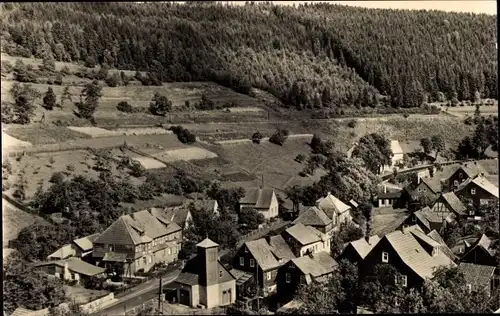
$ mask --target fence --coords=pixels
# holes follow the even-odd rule
[[[113,300],[114,298],[114,293],[110,293],[106,295],[88,303],[79,306],[80,310],[86,313],[92,313],[101,310],[102,305]]]

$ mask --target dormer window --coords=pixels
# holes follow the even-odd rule
[[[382,262],[384,263],[388,263],[389,257],[389,256],[388,252],[382,252]]]

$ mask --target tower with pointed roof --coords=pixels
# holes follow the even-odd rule
[[[201,242],[197,244],[198,257],[201,271],[199,275],[200,293],[200,304],[204,305],[208,308],[219,305],[219,279],[218,248],[218,244],[214,242],[207,237]]]

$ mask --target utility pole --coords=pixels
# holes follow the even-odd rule
[[[161,295],[163,294],[162,291],[162,276],[160,275],[159,285],[159,289],[158,304],[158,311],[160,310],[161,306]]]
[[[261,179],[261,187],[263,190],[264,186],[264,175],[262,172]]]
[[[259,295],[259,280],[258,269],[258,265],[256,261],[256,284],[257,286],[256,290],[257,306],[257,311],[260,310]]]

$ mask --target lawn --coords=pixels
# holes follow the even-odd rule
[[[11,125],[5,128],[7,134],[20,140],[29,142],[33,145],[47,144],[51,144],[80,139],[87,139],[91,137],[86,134],[63,127],[47,124],[36,124],[26,125],[28,126]]]
[[[66,292],[66,296],[70,301],[74,301],[77,304],[85,304],[98,298],[108,294],[108,291],[87,289],[81,286],[73,286],[63,285]]]

